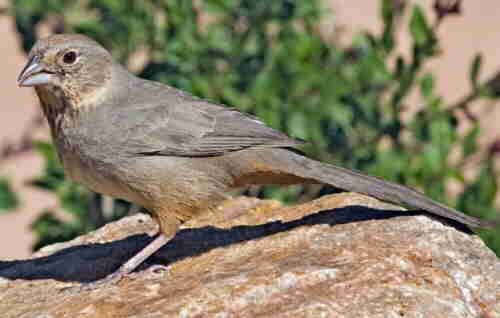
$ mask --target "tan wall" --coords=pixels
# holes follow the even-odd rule
[[[439,33],[443,49],[443,56],[427,66],[438,74],[437,83],[438,90],[450,101],[458,99],[467,91],[468,85],[467,69],[475,52],[483,52],[485,60],[483,76],[489,76],[500,69],[500,33],[499,29],[500,15],[500,2],[496,0],[483,0],[479,1],[465,0],[463,6],[463,15],[451,18],[440,28]],[[16,213],[0,216],[0,259],[26,257],[29,253],[29,247],[33,239],[28,227],[35,216],[42,208],[52,206],[56,203],[44,193],[31,189],[22,184],[38,173],[41,162],[34,154],[26,154],[16,159],[0,165],[0,174],[12,177],[16,188],[22,195],[22,206]],[[35,101],[31,90],[18,88],[15,80],[25,61],[24,57],[19,48],[11,20],[7,17],[0,17],[0,50],[2,57],[0,64],[1,109],[0,114],[0,146],[8,140],[13,141],[19,139],[21,134],[36,111]],[[363,29],[377,30],[379,24],[376,10],[379,1],[330,0],[335,11],[335,17],[331,22],[343,24],[347,40],[350,33]],[[488,140],[500,137],[497,122],[500,118],[500,108],[495,106],[491,114],[482,119]],[[400,42],[403,52],[409,41],[402,33]],[[431,10],[433,0],[416,1]],[[413,99],[414,104],[418,106],[418,99]]]

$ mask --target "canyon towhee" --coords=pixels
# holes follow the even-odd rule
[[[52,35],[38,41],[29,54],[29,61],[18,78],[19,86],[34,86],[49,125],[57,151],[67,176],[97,192],[136,203],[148,209],[159,224],[160,233],[152,242],[104,281],[116,281],[136,268],[139,264],[165,244],[174,236],[180,224],[213,208],[224,199],[229,190],[250,185],[277,184],[325,183],[346,190],[369,195],[385,201],[423,210],[461,222],[474,227],[490,226],[493,222],[477,219],[436,202],[409,188],[347,169],[309,159],[288,148],[304,143],[267,126],[256,118],[230,108],[203,100],[167,85],[138,78],[114,61],[109,52],[93,40],[81,35]]]

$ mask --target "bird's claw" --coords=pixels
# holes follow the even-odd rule
[[[80,284],[80,285],[63,288],[62,291],[67,292],[73,292],[91,291],[102,287],[106,285],[115,285],[127,275],[119,270],[101,279],[96,281],[85,283]]]
[[[168,275],[170,270],[170,266],[161,265],[159,264],[155,264],[157,265],[153,265],[149,268],[148,269],[149,272],[155,275],[161,276],[164,275]]]

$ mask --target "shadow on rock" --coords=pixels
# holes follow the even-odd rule
[[[187,257],[195,256],[215,248],[226,247],[233,244],[260,238],[299,227],[323,224],[335,225],[369,220],[386,219],[395,217],[422,214],[418,212],[383,210],[373,209],[361,206],[351,206],[347,207],[323,211],[289,222],[276,221],[260,225],[236,226],[230,229],[222,229],[210,226],[191,229],[184,229],[178,232],[175,238],[145,262],[138,270],[142,270],[149,266],[157,264],[167,265]],[[0,278],[34,280],[41,279],[53,279],[61,281],[69,281],[90,282],[104,277],[113,272],[123,263],[152,241],[152,238],[145,234],[130,236],[124,239],[102,244],[92,244],[75,246],[63,249],[49,256],[26,260],[0,262]],[[467,227],[457,222],[446,220],[447,223],[464,232],[472,233]],[[444,219],[433,216],[433,218]]]

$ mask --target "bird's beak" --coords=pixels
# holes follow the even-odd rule
[[[53,83],[55,75],[51,72],[45,69],[45,68],[39,57],[35,55],[29,61],[21,72],[17,79],[19,86],[29,87],[39,85],[44,85]]]

